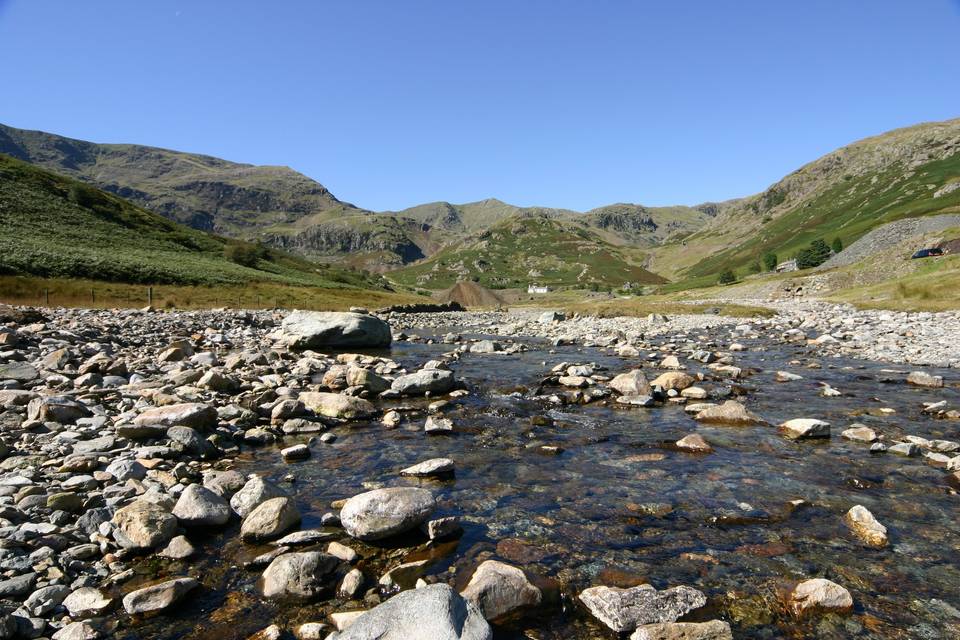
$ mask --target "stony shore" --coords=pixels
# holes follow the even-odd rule
[[[570,363],[546,374],[544,397],[562,405],[612,400],[633,407],[711,400],[679,359],[707,366],[715,376],[738,379],[736,339],[806,344],[826,359],[832,355],[959,367],[960,320],[956,314],[856,313],[845,307],[808,303],[778,303],[778,317],[751,321],[711,315],[638,318],[565,318],[554,312],[389,314],[382,320],[364,313],[290,316],[272,312],[184,312],[6,309],[0,327],[0,571],[0,638],[96,639],[134,628],[141,618],[162,614],[202,587],[203,578],[181,563],[179,573],[146,582],[136,568],[149,560],[188,560],[196,551],[190,537],[239,521],[242,542],[275,547],[249,564],[261,573],[260,597],[282,601],[333,600],[344,605],[327,618],[288,629],[268,625],[257,637],[424,640],[492,638],[491,624],[536,609],[559,597],[537,577],[497,559],[482,562],[460,593],[422,571],[423,563],[396,564],[377,577],[359,570],[357,548],[404,535],[419,537],[415,544],[436,544],[461,534],[457,515],[439,515],[436,498],[428,488],[374,488],[333,504],[317,529],[301,529],[297,503],[282,486],[237,472],[231,462],[245,450],[305,435],[321,446],[332,426],[375,420],[389,427],[404,419],[400,411],[383,409],[383,401],[418,398],[432,401],[423,431],[437,438],[456,427],[442,412],[447,403],[470,392],[449,366],[468,353],[490,356],[530,349],[525,340],[599,347],[638,361],[611,379],[589,364]],[[636,638],[732,638],[729,625],[721,620],[677,621],[708,602],[702,592],[682,584],[659,591],[647,584],[627,589],[598,585],[580,592],[575,599],[609,630]],[[849,612],[855,605],[845,587],[820,578],[798,582],[784,601],[799,615]],[[450,348],[444,357],[413,371],[388,357],[353,352],[395,341],[419,341],[433,333]],[[723,404],[702,402],[695,419],[706,424],[762,424],[763,420],[729,398]],[[886,544],[886,529],[862,506],[848,513],[849,526],[871,546]],[[829,424],[810,418],[781,424],[786,438],[829,437]],[[956,442],[903,442],[938,457],[949,470],[960,468]],[[721,346],[709,340],[671,347],[667,337],[723,327],[731,339]],[[402,475],[427,477],[453,473],[454,460],[434,457],[404,470]],[[311,446],[296,444],[280,451],[286,461],[310,457]],[[676,443],[678,448],[709,453],[709,443],[692,436]],[[935,388],[944,380],[918,373],[910,382]],[[460,335],[475,330],[504,340],[470,340]],[[662,370],[649,382],[640,367],[645,361]]]

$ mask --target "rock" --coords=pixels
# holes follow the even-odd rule
[[[695,415],[694,419],[700,422],[715,424],[723,424],[739,426],[767,424],[764,420],[746,409],[741,403],[733,400],[729,400],[720,405],[711,407],[699,412]]]
[[[529,581],[523,571],[505,563],[494,560],[487,560],[478,566],[467,586],[461,593],[463,597],[476,605],[487,620],[495,620],[508,616],[528,607],[539,605],[542,599],[542,592]]]
[[[419,371],[397,377],[390,386],[392,390],[403,395],[422,395],[428,392],[432,394],[447,393],[455,387],[455,379],[452,371],[439,369],[424,369]]]
[[[358,569],[355,568],[346,573],[338,589],[338,594],[342,597],[349,599],[354,598],[360,591],[365,581],[363,573]]]
[[[630,636],[630,640],[734,640],[729,623],[717,620],[700,623],[660,623],[641,626]]]
[[[184,403],[151,408],[138,415],[134,420],[135,425],[141,427],[162,427],[165,433],[167,428],[175,426],[186,426],[201,430],[215,427],[218,419],[216,408],[202,403]]]
[[[663,369],[672,369],[677,370],[683,368],[677,356],[671,355],[665,357],[661,362],[659,366]]]
[[[107,611],[113,603],[113,599],[108,596],[98,589],[90,587],[82,587],[69,594],[62,602],[72,618],[85,618],[96,617]]]
[[[23,362],[11,362],[7,363],[0,363],[0,380],[13,380],[21,383],[33,381],[39,377],[39,372],[35,367]]]
[[[281,547],[292,547],[313,545],[324,541],[339,537],[342,535],[335,532],[324,531],[316,529],[309,529],[290,533],[277,540],[274,540],[271,544]]]
[[[655,405],[655,399],[648,395],[629,395],[627,396],[621,396],[616,399],[616,403],[620,404],[632,406],[647,407],[651,407]]]
[[[294,633],[296,640],[323,640],[329,627],[325,623],[312,622],[301,624],[295,628]]]
[[[874,430],[862,424],[855,424],[841,433],[844,438],[856,441],[865,442],[872,442],[876,441],[878,436]]]
[[[797,616],[815,612],[824,613],[845,613],[851,611],[853,607],[853,600],[847,589],[827,579],[818,578],[804,581],[797,585],[790,597],[790,604],[793,611]]]
[[[73,622],[66,625],[51,636],[51,640],[97,640],[102,637],[100,632],[88,622]]]
[[[282,449],[280,453],[282,457],[285,461],[289,461],[304,460],[310,457],[310,448],[305,444],[298,444]]]
[[[561,312],[557,311],[546,311],[541,314],[538,318],[538,322],[544,324],[552,324],[555,322],[561,322],[565,320],[565,314]]]
[[[697,453],[709,453],[713,452],[713,449],[709,443],[701,436],[699,434],[693,433],[682,438],[675,443],[680,450]]]
[[[272,483],[258,476],[253,476],[230,498],[230,507],[242,518],[246,517],[256,506],[269,499],[287,496],[284,491]]]
[[[58,606],[62,603],[65,597],[70,594],[70,588],[65,585],[51,585],[35,590],[23,603],[24,608],[31,614],[37,616],[43,616],[54,610]],[[0,632],[0,638],[5,637]]]
[[[394,567],[389,570],[379,578],[378,584],[387,591],[408,589],[413,587],[418,579],[421,578],[432,561],[429,559],[423,559],[404,563]]]
[[[906,457],[915,457],[920,455],[920,447],[914,443],[908,442],[901,442],[893,445],[886,449],[890,453]]]
[[[338,567],[338,558],[316,551],[285,553],[274,559],[263,573],[262,582],[263,596],[270,598],[291,598],[304,600],[316,597],[328,586],[329,579]]]
[[[53,421],[63,424],[72,424],[77,420],[91,415],[91,411],[83,404],[68,396],[49,396],[45,397],[36,397],[28,402],[27,409],[27,419],[43,422]],[[0,381],[5,378],[0,374]]]
[[[851,529],[863,542],[869,546],[880,548],[886,546],[888,541],[886,527],[879,523],[870,511],[861,505],[855,505],[845,515],[844,520]]]
[[[400,472],[401,475],[423,477],[448,475],[454,472],[455,465],[452,459],[446,458],[435,458],[417,464],[404,469]]]
[[[197,484],[192,484],[187,486],[181,494],[173,510],[173,514],[182,525],[189,527],[204,527],[221,526],[228,522],[231,514],[230,507],[223,498],[204,486]]]
[[[4,598],[24,596],[33,591],[38,575],[34,572],[29,572],[0,581],[0,598]]]
[[[448,538],[462,533],[462,528],[459,517],[455,516],[449,516],[430,520],[421,526],[428,538],[432,540],[438,540]]]
[[[803,379],[803,376],[784,371],[777,371],[775,378],[777,382],[787,382],[801,380]]]
[[[147,550],[167,543],[173,536],[177,528],[177,518],[156,504],[140,499],[118,510],[114,515],[112,520],[116,527],[114,531],[114,537],[122,547],[135,550]]]
[[[334,393],[320,392],[305,392],[300,394],[299,398],[306,408],[319,415],[334,418],[349,419],[347,420],[370,418],[377,412],[374,405],[362,398]]]
[[[477,607],[463,598],[446,584],[434,584],[422,588],[404,591],[357,617],[349,627],[337,636],[337,640],[492,640],[492,630]]]
[[[922,371],[916,371],[909,374],[907,378],[907,383],[917,386],[936,388],[940,388],[944,386],[944,382],[942,376],[935,376]]]
[[[283,636],[283,631],[280,626],[273,624],[248,637],[247,640],[280,640]]]
[[[179,602],[188,593],[199,586],[199,582],[193,578],[185,577],[171,580],[162,583],[132,591],[123,597],[123,605],[128,614],[132,615],[164,610]]]
[[[780,425],[780,429],[787,438],[794,439],[805,439],[830,438],[831,433],[830,428],[830,423],[821,420],[813,419],[793,419],[785,422]]]
[[[651,395],[651,387],[645,376],[641,370],[634,370],[629,372],[617,375],[607,385],[618,392],[623,396],[647,396]]]
[[[346,382],[348,387],[361,387],[375,394],[381,393],[391,387],[391,381],[388,380],[365,368],[351,366],[347,369],[346,376]]]
[[[282,341],[290,347],[298,350],[331,348],[335,349],[348,348],[377,348],[390,346],[392,337],[390,327],[387,323],[377,317],[365,314],[342,312],[292,311],[282,322]]]
[[[671,390],[681,391],[693,385],[696,381],[694,377],[681,371],[671,371],[660,375],[650,383],[652,386],[659,387],[666,391]]]
[[[425,433],[429,435],[444,435],[453,433],[454,427],[452,420],[446,418],[434,416],[428,416],[425,422],[424,429]]]
[[[277,497],[265,501],[254,508],[244,519],[241,526],[241,536],[243,540],[252,541],[261,541],[278,537],[300,522],[301,516],[292,498],[286,497]]]
[[[195,553],[195,549],[185,536],[180,535],[171,539],[169,543],[162,550],[158,552],[158,556],[170,559],[179,560],[187,558],[191,556]]]
[[[226,499],[229,499],[246,484],[247,480],[242,474],[234,470],[226,471],[214,471],[204,475],[203,482],[204,486]]]
[[[469,351],[473,353],[487,354],[500,352],[504,350],[501,344],[492,340],[480,340],[470,346]]]
[[[336,541],[329,542],[327,549],[327,553],[349,564],[351,564],[359,558],[359,554],[352,548]]]
[[[652,585],[645,584],[628,589],[602,586],[588,588],[581,593],[579,598],[596,618],[618,633],[633,631],[639,625],[658,623],[673,622],[685,614],[706,604],[706,597],[698,590],[685,586],[675,587],[658,592]]]
[[[410,487],[377,489],[357,495],[347,500],[342,509],[340,515],[342,525],[350,536],[366,541],[377,540],[408,531],[423,523],[435,509],[436,503],[432,493],[425,489]]]

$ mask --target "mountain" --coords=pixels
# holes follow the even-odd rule
[[[845,247],[875,227],[899,219],[960,211],[960,119],[903,128],[856,142],[828,154],[798,169],[759,194],[723,204],[712,219],[696,232],[669,240],[652,251],[648,268],[670,278],[685,279],[687,283],[714,282],[721,271],[731,269],[744,273],[766,252],[774,252],[781,260],[790,258],[813,240],[822,239],[829,243],[839,237]]]
[[[454,245],[445,248],[422,262],[391,272],[390,278],[403,284],[441,290],[463,280],[473,280],[492,289],[524,288],[531,283],[570,287],[619,287],[630,284],[659,284],[664,280],[639,265],[640,256],[631,248],[614,245],[606,241],[584,223],[558,219],[545,215],[527,215],[507,218],[482,231],[472,234]]]
[[[257,282],[306,287],[335,289],[354,288],[386,290],[388,285],[381,279],[342,269],[315,264],[283,252],[217,236],[187,227],[141,208],[118,196],[5,155],[0,155],[0,274],[66,278],[83,278],[114,282],[190,285],[238,285]]]

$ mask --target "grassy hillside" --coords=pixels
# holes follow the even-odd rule
[[[849,145],[799,169],[757,196],[744,199],[727,208],[699,232],[665,244],[654,251],[651,267],[654,271],[682,279],[682,286],[710,283],[725,269],[732,269],[742,275],[747,273],[751,264],[769,250],[783,260],[791,258],[813,240],[822,239],[829,243],[836,237],[846,246],[875,227],[898,219],[960,211],[960,165],[960,119],[939,123],[931,123],[894,131]]]
[[[534,216],[508,219],[451,247],[445,249],[421,263],[392,272],[389,278],[405,284],[433,289],[445,289],[459,280],[473,279],[490,288],[525,288],[530,282],[556,286],[621,286],[627,283],[642,284],[662,282],[660,278],[639,266],[637,255],[629,249],[615,246],[605,241],[594,232],[579,225],[550,218]]]
[[[260,283],[343,290],[373,289],[385,291],[386,283],[380,277],[349,270],[318,265],[282,252],[226,239],[188,228],[142,209],[119,197],[0,154],[0,274],[37,276],[48,278],[87,278],[102,281],[188,285],[222,285],[238,286]]]

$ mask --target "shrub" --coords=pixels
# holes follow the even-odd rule
[[[798,253],[796,258],[797,262],[798,269],[805,269],[815,267],[824,263],[831,256],[831,250],[824,240],[819,239],[812,242],[809,246]]]
[[[755,262],[750,265],[749,269],[751,273],[760,273],[762,270],[761,264],[759,262]]]
[[[227,244],[224,249],[224,254],[227,259],[242,266],[255,268],[260,256],[257,246],[245,244]]]
[[[728,269],[721,273],[718,279],[718,283],[721,285],[727,285],[736,282],[736,277],[732,270]]]
[[[843,244],[840,238],[836,237],[832,243],[831,248],[834,253],[840,253],[843,249]]]
[[[773,271],[776,267],[778,263],[778,257],[774,252],[769,252],[763,255],[763,263],[767,271]]]

